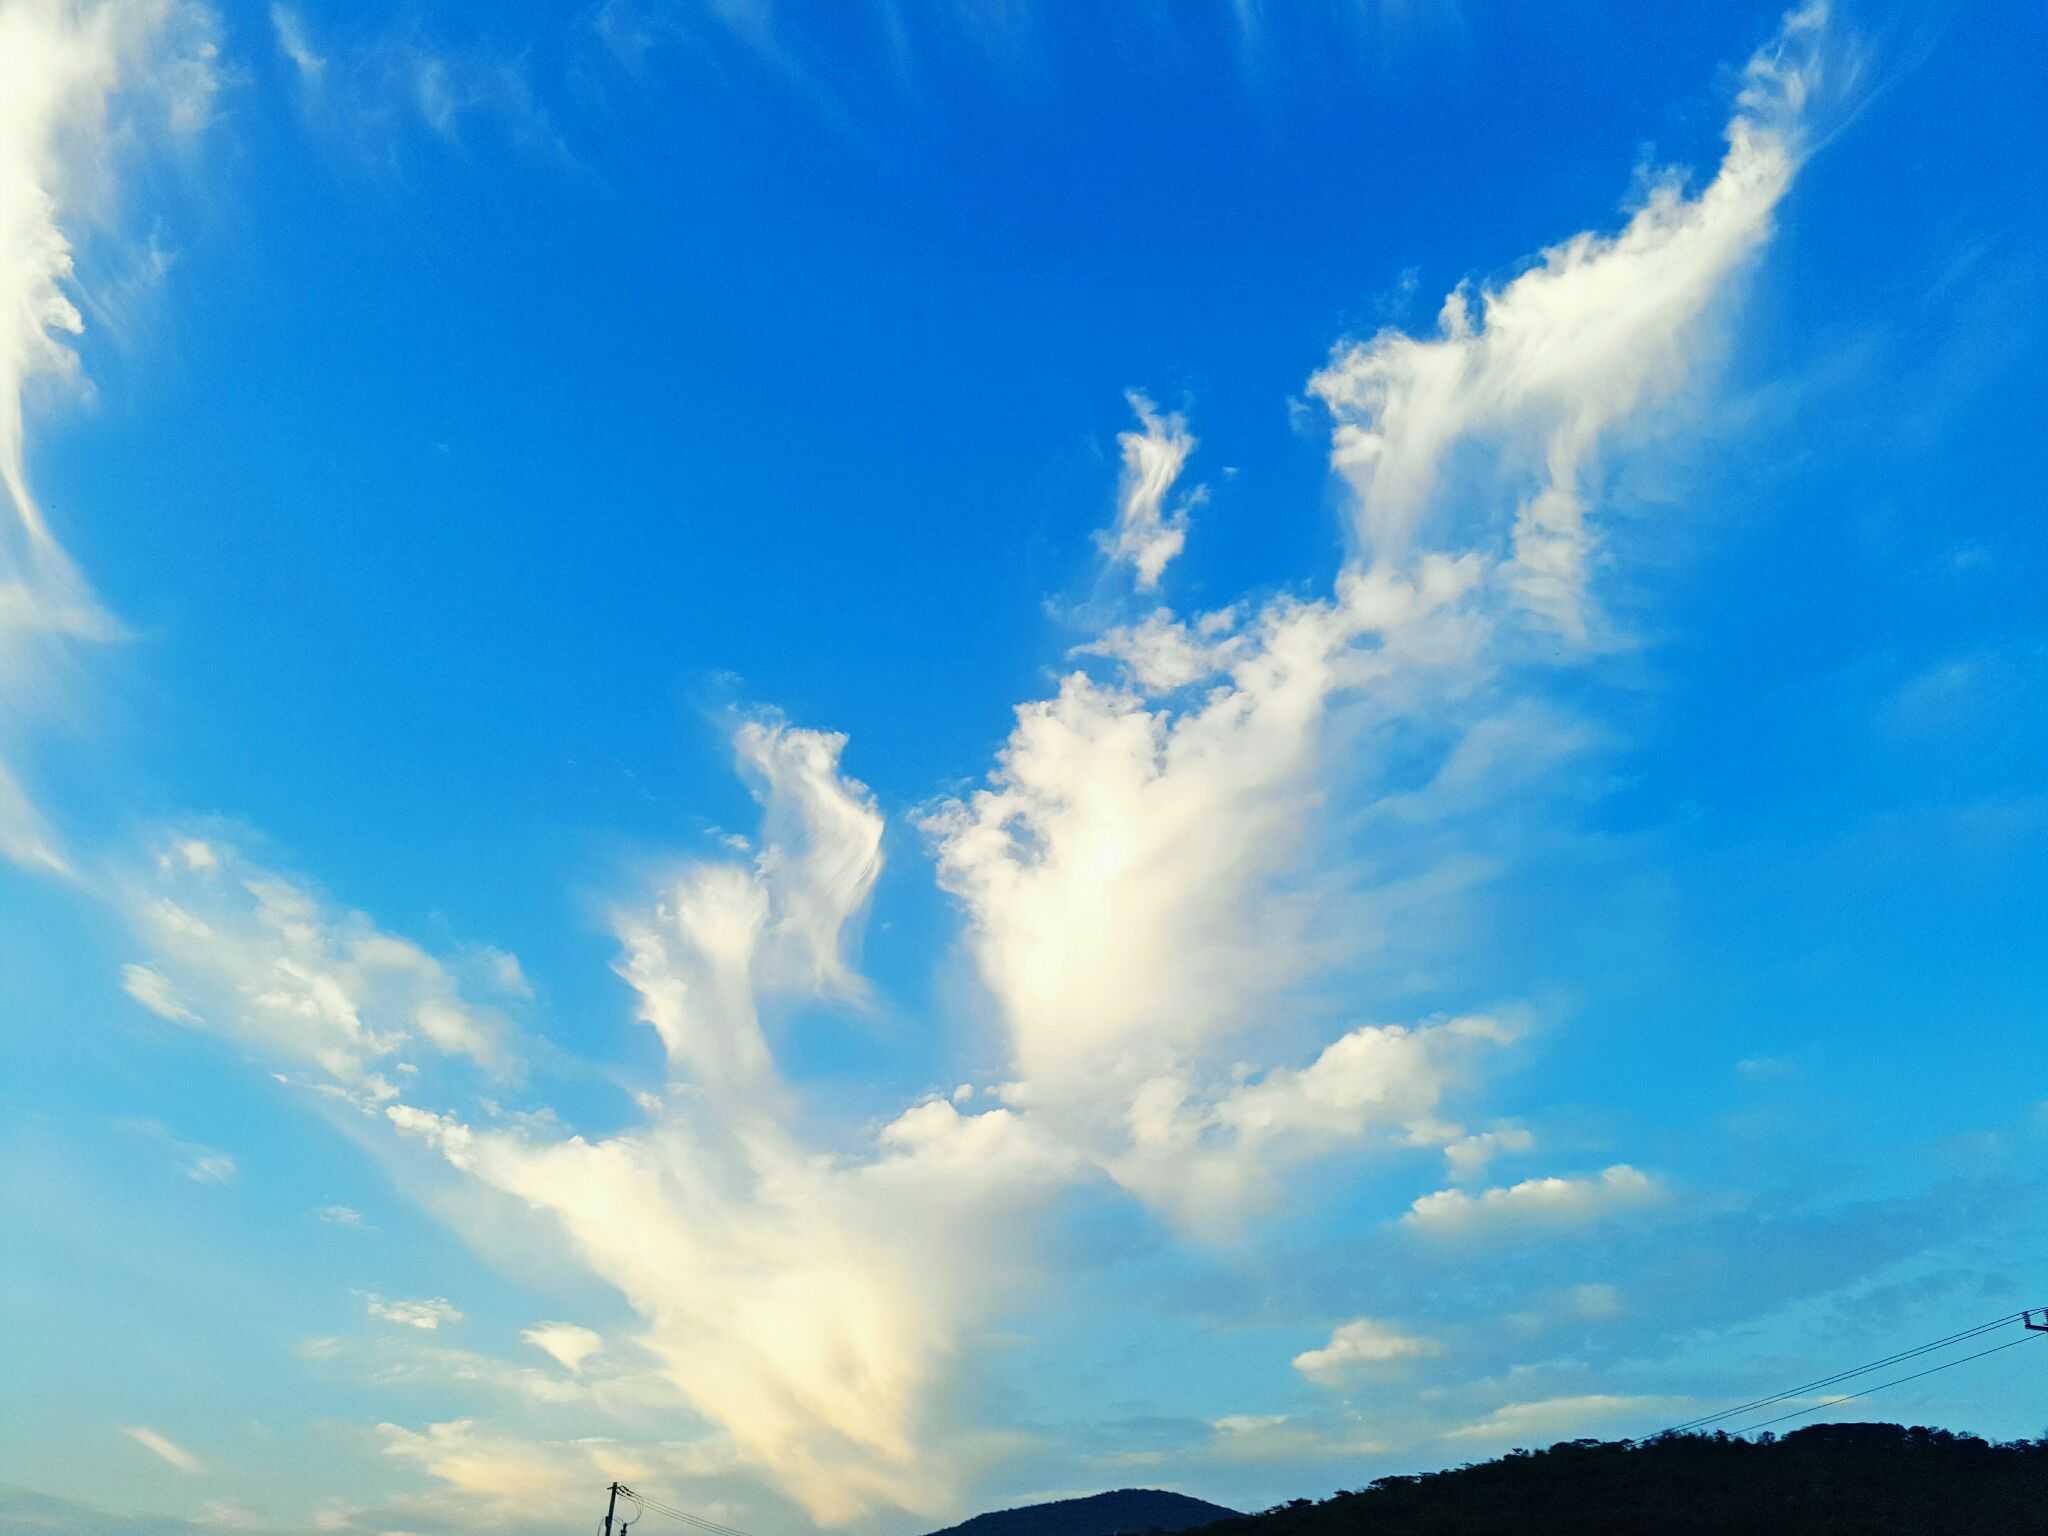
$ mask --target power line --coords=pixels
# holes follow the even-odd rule
[[[681,1520],[701,1528],[732,1533],[732,1536],[747,1536],[747,1534],[677,1507],[657,1498],[651,1498],[629,1487],[622,1489],[626,1496],[650,1511]]]
[[[750,1536],[746,1532],[705,1518],[648,1497],[622,1484],[619,1491],[640,1506],[643,1511],[658,1514],[714,1536]]]
[[[1922,1378],[1998,1352],[2032,1342],[2043,1334],[2030,1333],[2017,1339],[1913,1373],[1893,1379],[1845,1396],[1792,1411],[1745,1427],[1736,1433],[1749,1433],[1783,1421],[1816,1412],[1871,1395],[1887,1388]]]
[[[1807,1392],[1823,1389],[1936,1350],[1970,1340],[2020,1319],[2024,1314],[2010,1313],[1941,1338],[1748,1402],[1673,1425],[1658,1433],[1667,1434],[1688,1432],[1770,1406]]]
[[[714,1536],[748,1536],[738,1530],[656,1501],[650,1501],[628,1489],[629,1497],[639,1504],[644,1512],[653,1512]]]

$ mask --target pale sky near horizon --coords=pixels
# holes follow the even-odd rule
[[[0,0],[0,1310],[0,1518],[63,1533],[588,1531],[614,1477],[744,1532],[900,1536],[1031,1499],[1158,1485],[1245,1508],[1577,1436],[1633,1437],[2047,1301],[2048,547],[2041,530],[2048,212],[2040,7],[1198,2],[1101,8],[937,0],[335,4]],[[1803,1419],[1890,1418],[2016,1438],[2048,1427],[2048,1348],[1993,1357]]]

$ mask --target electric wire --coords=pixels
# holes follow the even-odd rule
[[[1937,1350],[1970,1340],[2021,1319],[2025,1314],[2014,1312],[1932,1341],[1729,1408],[1697,1417],[1668,1427],[1661,1434],[1685,1433],[1768,1407],[1806,1392],[1820,1390]]]
[[[651,1498],[622,1484],[621,1493],[647,1509],[703,1528],[729,1533],[729,1536],[747,1536],[747,1534],[677,1507],[657,1498]]]
[[[637,1494],[631,1494],[644,1510],[648,1510],[715,1536],[748,1536],[736,1529],[657,1501],[649,1501]]]
[[[1817,1412],[1865,1397],[1890,1387],[1923,1378],[1977,1359],[2025,1344],[2045,1335],[2038,1333],[2029,1333],[2017,1339],[1913,1373],[1890,1380],[1848,1395],[1788,1412],[1744,1427],[1738,1434],[1746,1434],[1786,1420]]]
[[[643,1512],[652,1512],[707,1533],[711,1536],[750,1536],[746,1532],[705,1518],[648,1497],[622,1484],[619,1492],[640,1506]]]

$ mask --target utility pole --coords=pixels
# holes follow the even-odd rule
[[[620,1490],[620,1484],[615,1481],[610,1485],[609,1492],[610,1496],[606,1515],[604,1519],[604,1536],[611,1536],[617,1500]]]

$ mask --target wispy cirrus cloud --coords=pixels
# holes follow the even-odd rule
[[[34,798],[24,774],[32,727],[62,720],[78,708],[80,650],[116,641],[125,633],[74,565],[31,489],[26,453],[27,390],[41,380],[81,393],[87,390],[72,339],[84,332],[80,252],[97,246],[120,247],[118,175],[148,153],[194,139],[209,124],[218,83],[216,21],[210,8],[164,0],[105,0],[97,5],[14,5],[0,16],[0,217],[0,838],[0,858],[48,875],[75,876],[74,860]]]
[[[448,145],[458,145],[477,127],[488,127],[517,150],[564,163],[572,158],[551,114],[532,86],[525,54],[502,52],[482,42],[452,43],[430,35],[418,26],[371,31],[356,27],[329,35],[317,31],[301,8],[277,2],[268,11],[274,44],[289,73],[302,112],[310,127],[372,164],[396,162],[408,135],[421,130]]]
[[[239,1165],[231,1154],[218,1148],[179,1137],[161,1122],[151,1119],[131,1119],[119,1122],[122,1128],[147,1140],[169,1154],[187,1180],[204,1185],[227,1185],[236,1181],[240,1173]]]
[[[176,1470],[189,1475],[202,1475],[207,1470],[197,1457],[162,1433],[146,1425],[120,1426],[123,1433],[162,1462]]]
[[[335,1088],[379,1101],[397,1094],[391,1076],[415,1054],[461,1059],[501,1079],[519,1070],[514,1026],[495,1006],[470,999],[455,969],[408,941],[380,930],[365,915],[333,907],[306,884],[253,863],[232,846],[187,834],[163,837],[153,857],[130,868],[118,883],[118,901],[150,959],[124,967],[124,987],[135,1000],[163,1018],[265,1046],[274,1058],[313,1068]]]
[[[1133,390],[1126,396],[1143,429],[1118,435],[1123,464],[1114,529],[1100,536],[1102,547],[1114,559],[1129,563],[1140,592],[1156,588],[1166,566],[1184,548],[1190,511],[1201,504],[1207,493],[1198,485],[1175,503],[1168,502],[1197,441],[1188,433],[1185,420],[1178,412],[1162,415],[1147,396]]]
[[[1581,643],[1603,627],[1590,595],[1599,546],[1589,477],[1603,448],[1662,428],[1664,410],[1699,386],[1702,358],[1712,356],[1731,286],[1770,237],[1774,213],[1804,157],[1806,111],[1824,83],[1817,44],[1825,26],[1826,7],[1816,3],[1789,15],[1778,43],[1751,58],[1718,174],[1693,197],[1675,172],[1652,178],[1625,229],[1612,236],[1586,232],[1547,248],[1536,265],[1499,288],[1457,288],[1443,301],[1437,337],[1420,340],[1392,330],[1340,348],[1309,386],[1337,420],[1332,461],[1356,491],[1355,537],[1370,559],[1389,560],[1448,539],[1505,545],[1491,573],[1505,597],[1536,620]]]

